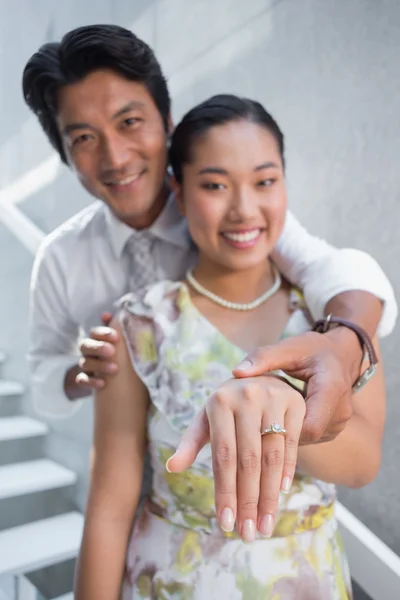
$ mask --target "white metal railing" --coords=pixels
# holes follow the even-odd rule
[[[337,517],[339,521],[349,560],[353,578],[374,600],[400,600],[400,558],[349,511],[338,502],[337,509]],[[60,163],[57,157],[52,156],[10,186],[0,191],[0,219],[27,249],[34,253],[45,234],[30,221],[15,205],[37,192],[56,180],[59,172]],[[18,598],[18,600],[31,600],[30,596]]]
[[[4,204],[0,206],[0,220],[32,254],[36,254],[40,244],[45,237],[45,233],[41,230],[18,208],[12,204]]]
[[[45,187],[55,181],[59,173],[61,164],[58,155],[54,154],[45,160],[36,167],[26,173],[13,183],[5,188],[0,189],[0,206],[3,204],[7,205],[22,202],[29,197],[40,191]]]
[[[0,190],[0,220],[31,253],[35,254],[41,242],[45,238],[45,233],[32,222],[16,205],[36,193],[42,190],[56,180],[60,170],[60,160],[57,155],[52,155],[35,168],[29,171],[12,184]]]
[[[347,509],[338,502],[336,513],[347,554],[353,579],[364,589],[373,600],[400,600],[400,558],[369,529]]]

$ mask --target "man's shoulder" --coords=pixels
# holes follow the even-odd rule
[[[96,201],[85,208],[60,225],[49,234],[44,239],[39,250],[40,254],[57,254],[58,251],[66,251],[76,248],[76,246],[81,240],[92,239],[92,233],[102,227],[105,222],[105,215],[104,206],[100,201]]]

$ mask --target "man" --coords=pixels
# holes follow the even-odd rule
[[[38,411],[55,416],[67,416],[79,409],[81,398],[103,385],[102,375],[117,371],[112,361],[115,332],[107,328],[93,329],[91,338],[81,341],[82,360],[76,352],[80,328],[87,334],[102,320],[107,324],[115,301],[127,291],[160,279],[180,279],[195,259],[195,250],[190,244],[184,222],[168,192],[166,181],[168,135],[171,127],[169,94],[164,76],[150,48],[127,30],[114,26],[92,26],[77,29],[67,34],[60,43],[45,44],[27,63],[23,78],[24,96],[62,160],[73,170],[87,191],[100,200],[74,217],[47,237],[37,255],[32,276],[30,354],[33,371],[33,397]],[[321,317],[325,312],[353,321],[373,336],[384,311],[380,326],[381,333],[388,333],[393,327],[397,310],[390,284],[374,261],[365,254],[350,250],[339,251],[311,236],[289,215],[274,258],[284,274],[303,289],[314,317]],[[270,348],[259,349],[234,373],[239,377],[259,375],[268,370],[280,368],[308,382],[307,413],[301,440],[315,442],[331,439],[341,431],[351,414],[351,385],[359,378],[362,353],[357,336],[348,327],[340,327],[323,335],[312,333]],[[207,427],[204,418],[193,432],[193,445],[204,438]],[[226,432],[217,429],[212,444],[214,451]],[[216,475],[216,495],[223,492],[224,477]],[[183,457],[180,467],[187,462],[193,447]],[[239,502],[246,502],[245,492]]]

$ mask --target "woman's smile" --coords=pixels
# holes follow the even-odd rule
[[[265,231],[265,228],[253,228],[249,229],[245,229],[232,231],[225,231],[220,234],[224,241],[232,247],[238,249],[250,249],[255,247],[259,241],[261,237]]]

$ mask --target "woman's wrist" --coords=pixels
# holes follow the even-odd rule
[[[284,371],[280,369],[276,370],[265,373],[265,375],[274,377],[288,384],[292,388],[300,393],[303,398],[305,398],[306,392],[306,383],[299,379],[293,377],[289,375]]]

